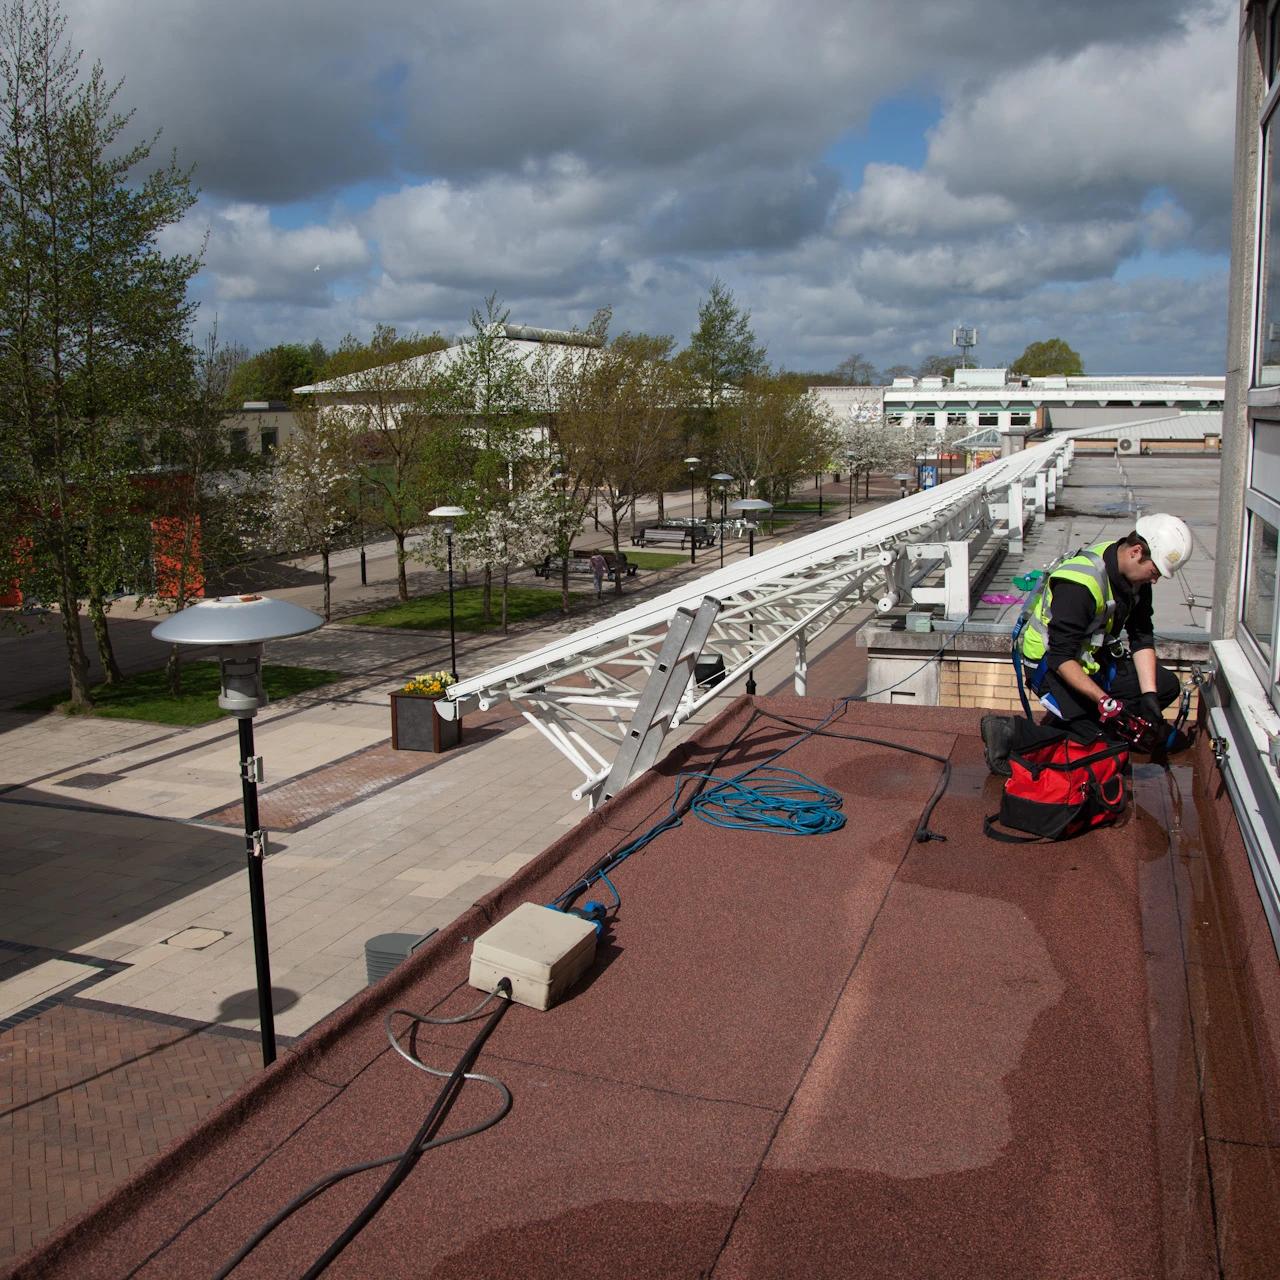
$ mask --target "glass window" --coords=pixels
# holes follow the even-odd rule
[[[231,445],[231,451],[234,453],[243,453],[247,452],[247,430],[243,428],[233,428],[230,433]]]
[[[269,454],[275,450],[277,446],[277,430],[273,428],[262,429],[260,434],[261,446],[261,451],[264,456]]]
[[[1280,159],[1276,154],[1275,139],[1279,117],[1273,116],[1265,128],[1264,160],[1266,215],[1267,224],[1262,252],[1262,269],[1257,380],[1260,385],[1280,384],[1280,233],[1280,185],[1277,181],[1277,163]]]
[[[963,412],[949,412],[947,415],[947,422],[949,426],[957,427],[955,426],[963,427],[968,425],[967,418],[967,414]]]
[[[1255,511],[1249,514],[1249,536],[1247,574],[1244,597],[1243,622],[1268,661],[1271,662],[1274,622],[1274,610],[1278,539],[1277,529],[1259,516]]]
[[[998,413],[992,412],[984,412],[978,414],[978,424],[980,427],[991,426],[998,426]]]
[[[1010,417],[1012,426],[1031,426],[1031,416],[1029,412],[1013,412]]]

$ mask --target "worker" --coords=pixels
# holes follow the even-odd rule
[[[1161,723],[1164,709],[1180,696],[1179,679],[1155,660],[1152,584],[1183,569],[1194,547],[1189,527],[1176,516],[1158,513],[1139,518],[1133,531],[1117,541],[1097,544],[1066,559],[1053,570],[1021,634],[1021,654],[1025,682],[1055,719],[1080,736],[1096,737],[1121,708],[1153,725]],[[989,768],[1008,774],[1007,755],[1017,744],[1017,722],[985,716],[982,729]],[[1122,632],[1128,635],[1129,653],[1118,642]]]

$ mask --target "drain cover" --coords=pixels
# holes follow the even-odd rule
[[[122,779],[124,775],[115,773],[105,773],[87,772],[60,781],[54,784],[63,787],[87,790],[93,790],[102,788]]]
[[[182,949],[195,950],[205,949],[228,935],[226,931],[197,927],[190,927],[164,940],[164,944]]]

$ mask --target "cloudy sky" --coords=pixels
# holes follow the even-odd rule
[[[1089,372],[1222,372],[1224,355],[1236,24],[1234,0],[485,0],[309,0],[64,0],[74,42],[126,83],[120,100],[196,169],[202,199],[169,244],[207,249],[198,287],[204,325],[217,314],[220,335],[251,346],[369,333],[377,322],[453,335],[483,296],[496,289],[517,322],[555,327],[585,324],[606,303],[620,328],[689,336],[699,300],[717,274],[734,289],[775,363],[824,370],[856,350],[883,366],[947,350],[956,322],[980,326],[982,362],[1010,360],[1030,341],[1060,335],[1082,352]]]

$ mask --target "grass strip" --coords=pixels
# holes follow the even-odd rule
[[[94,705],[89,714],[101,717],[133,719],[174,726],[197,726],[227,715],[217,704],[220,683],[218,663],[212,661],[198,660],[182,663],[182,693],[176,699],[169,694],[166,670],[161,668],[132,675],[121,685],[96,684],[91,689]],[[340,672],[270,664],[263,666],[263,683],[271,702],[313,689],[343,678]],[[69,702],[69,690],[24,703],[18,710],[40,712],[49,711]]]
[[[445,591],[344,620],[357,625],[411,629],[449,630],[449,594]],[[456,630],[463,632],[479,632],[497,629],[501,623],[501,587],[494,586],[491,601],[492,618],[486,621],[482,615],[482,587],[468,587],[455,590]],[[508,594],[508,623],[520,622],[561,608],[561,592],[536,588],[510,587]],[[570,602],[584,599],[583,594],[570,592]]]
[[[687,554],[678,554],[627,550],[625,554],[629,563],[635,564],[638,568],[646,570],[654,570],[663,569],[690,562]]]

